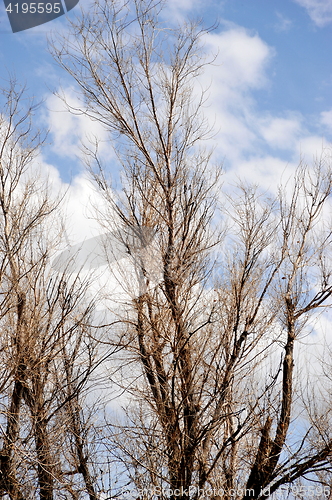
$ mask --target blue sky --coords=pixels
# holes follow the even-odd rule
[[[332,141],[332,0],[166,0],[163,20],[167,23],[180,22],[188,17],[201,18],[206,26],[219,22],[218,28],[205,38],[205,51],[212,56],[217,54],[215,64],[206,68],[200,83],[204,87],[209,87],[209,98],[204,113],[211,124],[215,124],[216,133],[210,144],[215,148],[214,160],[225,164],[224,185],[231,185],[239,178],[255,182],[264,189],[274,191],[281,178],[285,181],[294,171],[301,155],[310,163],[315,155],[320,154],[322,146],[328,147]],[[63,71],[56,66],[47,49],[47,36],[52,31],[66,31],[69,21],[64,17],[25,32],[12,34],[2,1],[0,0],[0,85],[5,85],[8,80],[8,72],[17,76],[18,81],[26,83],[28,94],[43,102],[36,117],[39,126],[49,129],[48,142],[39,161],[44,171],[48,174],[55,189],[68,188],[66,229],[69,242],[74,245],[101,232],[90,207],[102,203],[87,179],[80,156],[80,145],[91,133],[105,140],[106,133],[98,124],[83,117],[73,116],[66,112],[61,101],[52,93],[62,87],[71,103],[75,103],[73,83]],[[315,322],[318,333],[331,331],[331,319],[323,316],[319,327]],[[69,13],[69,19],[79,12],[79,6],[86,7],[88,0],[80,0],[80,4]],[[109,166],[115,168],[114,157],[109,153]],[[110,287],[109,275],[104,273],[104,279]],[[119,268],[118,281],[124,280]]]
[[[207,53],[218,54],[214,65],[206,69],[200,83],[209,87],[208,105],[204,111],[217,133],[211,143],[215,148],[214,160],[224,162],[226,183],[237,177],[244,177],[254,181],[269,189],[276,185],[282,174],[294,171],[301,153],[309,163],[315,154],[319,154],[323,143],[326,147],[332,141],[332,0],[167,0],[163,14],[165,23],[180,22],[188,17],[201,18],[206,26],[219,22],[218,28],[204,39]],[[89,189],[86,183],[83,164],[79,157],[80,141],[91,133],[105,139],[105,132],[96,124],[83,117],[74,117],[65,112],[62,103],[51,93],[62,86],[70,100],[74,100],[73,83],[63,71],[55,65],[47,49],[47,36],[52,31],[66,31],[69,22],[64,16],[47,24],[23,32],[12,34],[2,2],[0,16],[0,76],[3,82],[8,80],[8,72],[15,73],[19,81],[27,83],[28,93],[44,101],[36,118],[40,124],[50,130],[47,147],[43,151],[42,161],[45,169],[49,170],[56,183],[72,182],[73,207],[83,199],[83,192],[88,196]],[[68,15],[72,19],[79,11],[79,7],[87,8],[87,0],[82,0]]]

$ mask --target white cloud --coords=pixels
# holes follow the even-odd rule
[[[269,63],[274,54],[274,49],[267,45],[256,33],[252,33],[241,27],[228,23],[225,30],[218,33],[214,32],[206,35],[204,41],[207,54],[216,56],[215,63],[206,67],[203,75],[201,75],[197,92],[202,88],[208,88],[208,105],[204,110],[205,116],[216,132],[213,142],[215,148],[215,157],[218,162],[223,158],[231,165],[237,164],[240,158],[250,152],[253,154],[257,146],[258,137],[256,130],[255,102],[252,97],[251,90],[268,87],[269,83],[266,71]]]
[[[204,72],[201,76],[196,90],[199,95],[201,88],[208,88],[209,104],[204,110],[207,119],[217,132],[213,142],[217,141],[216,156],[219,160],[226,157],[228,163],[234,165],[248,153],[257,154],[258,143],[261,139],[257,126],[259,119],[254,112],[255,104],[250,91],[268,87],[267,69],[275,50],[262,40],[257,34],[231,23],[224,22],[222,32],[215,31],[205,35],[204,42],[207,55],[216,56],[214,64],[206,66]],[[53,94],[46,98],[47,111],[45,117],[53,144],[52,149],[56,154],[65,158],[75,158],[81,155],[80,149],[81,141],[86,141],[87,137],[96,136],[101,140],[106,139],[106,131],[97,123],[84,116],[70,114],[61,100]],[[79,107],[78,97],[70,86],[65,89],[66,100],[74,107]],[[178,7],[188,10],[191,6],[199,4],[200,0],[187,0]],[[106,141],[101,146],[107,148],[108,160],[116,157]]]
[[[115,223],[116,217],[112,210],[87,176],[82,174],[74,178],[71,186],[67,186],[66,195],[61,208],[61,216],[63,221],[64,229],[62,246],[56,252],[52,261],[53,268],[59,272],[65,271],[73,277],[79,272],[82,279],[87,278],[92,281],[89,290],[90,296],[104,295],[99,307],[102,311],[107,308],[113,311],[127,303],[131,298],[135,298],[144,290],[141,278],[141,269],[140,264],[142,259],[150,280],[150,286],[154,287],[161,280],[160,254],[152,238],[147,246],[139,251],[133,247],[131,257],[123,251],[123,245],[112,236],[112,231],[118,228]],[[98,213],[107,214],[107,226],[101,225],[102,220],[98,220]],[[154,236],[148,232],[145,236]],[[105,241],[107,246],[107,253],[104,246]]]
[[[100,142],[101,151],[107,144],[105,140],[107,136],[107,132],[103,126],[98,122],[93,120],[88,117],[81,114],[71,114],[62,100],[58,97],[54,95],[50,95],[46,100],[47,110],[44,117],[52,137],[52,148],[57,155],[69,158],[75,158],[81,156],[81,149],[82,143],[88,145],[95,142],[96,137]],[[66,101],[68,105],[75,109],[79,109],[81,105],[73,89],[67,88],[63,93]]]
[[[162,12],[162,17],[169,22],[174,23],[182,23],[188,21],[188,12],[192,15],[196,13],[196,14],[202,10],[206,11],[206,9],[210,7],[212,3],[212,0],[168,0]],[[218,8],[220,6],[221,0],[219,0]]]
[[[298,4],[306,9],[313,22],[319,27],[323,27],[332,22],[332,0],[293,0]]]
[[[259,127],[261,135],[270,147],[282,150],[292,150],[296,144],[296,142],[301,133],[302,124],[301,123],[301,116],[296,115],[283,118],[270,117],[262,119]]]
[[[207,46],[212,53],[218,54],[215,64],[214,78],[217,84],[227,85],[233,88],[263,88],[268,82],[265,72],[266,68],[266,64],[273,54],[273,50],[256,34],[251,34],[243,28],[239,27],[234,27],[218,34],[212,33],[205,35],[205,41]]]
[[[293,24],[293,22],[289,19],[284,16],[279,12],[276,12],[278,19],[277,23],[275,25],[275,30],[278,32],[285,32],[290,30]]]
[[[329,130],[331,134],[332,132],[332,109],[328,111],[326,111],[321,113],[321,123],[327,127]]]
[[[208,88],[208,100],[204,112],[208,122],[216,132],[211,144],[215,147],[214,159],[219,162],[224,158],[227,172],[225,183],[237,176],[256,182],[266,189],[274,189],[280,180],[280,175],[286,170],[293,171],[302,153],[310,164],[315,155],[320,153],[322,146],[322,138],[309,134],[304,123],[304,116],[294,111],[281,110],[276,117],[261,109],[252,94],[253,90],[268,90],[271,83],[268,77],[267,70],[276,51],[255,33],[233,24],[224,22],[224,31],[208,33],[204,38],[206,55],[217,55],[213,65],[207,65],[197,84],[195,90],[198,95],[202,88]],[[52,96],[46,100],[50,110],[47,117],[57,152],[68,157],[79,152],[80,141],[90,134],[104,138],[106,133],[98,124],[85,117],[70,115],[59,100]],[[332,110],[321,114],[321,123],[332,124]],[[77,97],[69,87],[65,92],[72,105],[77,105]],[[83,192],[86,187],[81,177],[71,189]],[[80,194],[76,195],[77,203],[76,207],[80,206]],[[77,187],[78,182],[83,184]],[[75,228],[80,226],[74,223]]]
[[[253,98],[252,90],[268,90],[271,83],[267,76],[269,64],[275,53],[274,48],[269,46],[256,34],[237,26],[233,25],[221,33],[212,33],[206,36],[206,46],[208,53],[217,53],[215,64],[207,67],[200,83],[203,88],[209,87],[209,106],[204,111],[209,123],[213,124],[217,133],[214,139],[216,160],[225,159],[225,167],[230,174],[225,176],[231,180],[236,176],[261,184],[264,189],[274,190],[280,180],[280,176],[285,170],[292,173],[302,156],[309,164],[322,150],[324,139],[309,132],[302,114],[292,110],[280,110],[277,116],[267,112],[259,107],[258,102]],[[321,122],[332,126],[332,110],[321,114]]]
[[[106,232],[111,227],[114,218],[110,213],[109,208],[104,199],[88,175],[84,172],[74,177],[70,185],[66,187],[66,195],[62,206],[63,216],[65,220],[66,236],[66,244],[75,245],[85,240]],[[109,226],[107,230],[103,228],[101,224],[98,220],[98,212],[103,213],[107,213]]]
[[[196,8],[202,3],[201,0],[180,0],[182,1],[174,0],[169,0],[167,4],[167,8],[173,10],[177,9],[178,10],[187,12]]]
[[[281,179],[287,180],[294,172],[296,168],[296,163],[289,163],[276,157],[266,155],[264,156],[252,156],[250,159],[241,161],[240,163],[225,174],[225,187],[237,184],[239,180],[258,185],[261,189],[276,194],[277,187],[280,185]]]
[[[309,164],[311,164],[315,159],[320,157],[326,145],[326,141],[322,137],[311,135],[307,135],[309,136],[302,137],[298,142],[296,150],[296,154]]]

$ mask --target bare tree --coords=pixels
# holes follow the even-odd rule
[[[13,80],[7,89],[3,89],[4,107],[0,119],[0,264],[1,378],[0,401],[1,408],[0,461],[0,497],[15,500],[34,498],[49,500],[56,498],[77,498],[86,493],[91,500],[96,500],[98,486],[92,467],[90,454],[91,444],[86,441],[90,426],[88,396],[93,380],[93,373],[110,353],[104,349],[102,356],[98,350],[98,326],[95,320],[94,305],[87,293],[91,285],[91,277],[83,278],[79,273],[74,276],[67,273],[70,261],[57,271],[51,265],[55,252],[62,243],[62,221],[61,204],[64,194],[52,194],[47,178],[38,171],[36,158],[43,141],[39,133],[34,131],[32,118],[35,107],[25,95],[24,91]]]
[[[110,425],[109,450],[127,478],[129,486],[141,490],[140,495],[164,498],[212,496],[225,499],[265,498],[301,480],[303,488],[311,488],[310,481],[317,481],[324,485],[323,474],[331,474],[332,437],[326,421],[313,417],[313,394],[308,398],[295,363],[295,354],[310,318],[327,305],[331,295],[331,226],[325,215],[331,196],[332,177],[329,154],[324,154],[311,169],[300,164],[288,197],[282,189],[274,200],[262,196],[257,188],[242,186],[239,195],[233,197],[222,217],[228,219],[229,227],[222,235],[213,229],[217,221],[220,170],[210,166],[210,154],[201,147],[209,129],[201,115],[204,93],[197,98],[195,82],[205,63],[200,41],[205,32],[191,24],[170,30],[158,19],[160,3],[139,0],[129,3],[96,1],[89,13],[82,13],[67,38],[53,41],[52,51],[58,63],[73,76],[80,90],[81,106],[70,111],[92,117],[108,128],[123,169],[123,192],[116,200],[106,168],[98,158],[97,150],[89,152],[94,179],[122,228],[145,227],[156,229],[155,244],[163,281],[153,289],[142,260],[138,267],[141,291],[128,310],[122,309],[123,335],[119,341],[114,334],[113,342],[125,348],[122,382],[129,396],[126,422]],[[219,261],[211,257],[223,241]]]
[[[20,458],[15,451],[20,439],[20,417],[28,373],[28,359],[32,352],[28,346],[36,341],[30,330],[30,319],[27,315],[27,310],[32,307],[27,302],[27,285],[29,281],[28,273],[35,273],[35,256],[38,252],[42,259],[45,249],[38,247],[38,240],[32,241],[31,234],[37,238],[40,225],[55,209],[56,205],[51,203],[45,192],[39,193],[37,180],[30,178],[23,181],[28,166],[32,161],[41,142],[40,135],[33,132],[29,115],[34,110],[32,105],[25,110],[21,109],[23,92],[11,82],[9,89],[4,91],[5,101],[5,108],[1,118],[1,168],[0,172],[1,194],[1,288],[2,295],[1,308],[1,320],[5,333],[4,337],[3,352],[8,361],[3,365],[8,367],[3,387],[7,393],[5,417],[7,421],[3,439],[1,458],[2,488],[13,498],[23,498],[17,475],[17,469]]]

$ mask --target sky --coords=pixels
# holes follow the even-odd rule
[[[213,141],[216,159],[223,162],[228,178],[237,175],[253,179],[267,187],[274,184],[285,168],[291,170],[298,161],[301,154],[309,161],[332,140],[332,0],[223,0],[166,0],[164,19],[170,23],[190,18],[201,18],[205,27],[218,23],[218,27],[205,38],[206,51],[217,56],[214,65],[207,68],[202,78],[203,84],[210,87],[208,105],[204,112],[217,131]],[[56,66],[47,48],[47,38],[51,31],[67,30],[68,19],[64,16],[41,26],[12,34],[3,3],[0,12],[0,82],[8,80],[8,74],[15,74],[19,82],[26,83],[29,94],[44,102],[37,115],[40,125],[50,130],[48,145],[43,152],[44,161],[55,168],[64,182],[79,183],[84,170],[79,151],[80,142],[97,126],[85,118],[74,117],[64,112],[62,103],[52,94],[61,86],[73,98],[73,83],[61,68]],[[72,19],[86,3],[82,0],[67,16]],[[96,134],[103,135],[101,128]]]
[[[201,18],[205,26],[217,25],[216,29],[205,37],[205,51],[216,58],[213,65],[207,67],[201,78],[201,86],[209,88],[208,100],[203,112],[216,131],[210,145],[215,148],[213,159],[224,164],[224,186],[233,185],[239,178],[255,182],[264,189],[274,191],[281,179],[286,180],[294,171],[301,157],[309,163],[332,143],[332,0],[167,0],[163,14],[165,23],[181,22],[189,18]],[[87,177],[80,154],[80,144],[92,133],[105,140],[105,131],[96,123],[84,117],[70,115],[55,94],[61,87],[72,104],[75,100],[73,82],[63,70],[57,66],[48,51],[47,39],[51,32],[67,31],[68,19],[64,16],[39,27],[12,34],[3,3],[0,1],[0,86],[5,86],[9,76],[15,74],[19,82],[26,85],[28,94],[41,103],[36,119],[38,125],[50,131],[40,159],[42,168],[49,174],[55,189],[68,188],[67,207],[67,223],[68,241],[72,246],[101,232],[89,208],[93,202],[99,204],[98,197]],[[80,0],[79,5],[67,14],[70,19],[80,12],[80,7],[86,8],[88,0]],[[328,332],[332,320],[324,317],[323,329]],[[110,156],[109,168],[118,174]]]
[[[231,185],[237,178],[248,179],[268,190],[274,190],[281,178],[285,179],[293,172],[302,156],[308,163],[332,142],[332,0],[166,0],[163,16],[165,23],[181,22],[189,18],[201,19],[204,26],[218,25],[204,40],[206,53],[216,57],[213,65],[207,67],[199,84],[209,88],[204,114],[216,130],[210,145],[215,148],[214,160],[224,164],[224,183]],[[27,94],[42,102],[35,119],[38,125],[49,130],[48,139],[41,156],[42,168],[49,173],[56,188],[69,185],[70,242],[76,244],[89,227],[95,227],[87,208],[94,193],[87,179],[80,153],[80,146],[91,133],[105,139],[105,130],[85,117],[74,116],[65,111],[63,103],[54,95],[61,87],[71,102],[75,100],[73,82],[65,72],[57,66],[49,53],[47,39],[52,32],[66,31],[70,19],[86,8],[89,0],[80,0],[79,4],[66,15],[44,25],[12,34],[3,3],[0,8],[0,86],[5,86],[9,75],[15,74],[19,82],[27,84]],[[109,168],[117,172],[110,155]]]

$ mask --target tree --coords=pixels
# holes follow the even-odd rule
[[[123,193],[116,199],[106,168],[98,157],[98,149],[89,152],[91,173],[122,230],[138,227],[156,228],[155,244],[163,281],[152,288],[143,261],[137,263],[141,292],[122,313],[123,329],[120,339],[114,333],[110,341],[126,350],[126,367],[122,372],[123,387],[130,396],[126,422],[109,425],[109,449],[117,463],[121,464],[129,485],[141,490],[141,495],[165,498],[197,498],[203,495],[226,499],[266,498],[283,486],[301,484],[308,490],[311,481],[322,481],[322,473],[331,474],[332,437],[329,428],[331,406],[319,408],[313,394],[307,395],[300,377],[301,362],[295,360],[295,351],[306,332],[309,319],[328,304],[332,289],[330,252],[331,226],[324,215],[331,196],[332,177],[329,154],[323,154],[312,169],[300,163],[289,198],[281,188],[276,199],[266,198],[254,187],[242,186],[239,197],[233,199],[223,217],[228,219],[229,228],[221,233],[211,229],[216,225],[220,169],[210,166],[210,154],[201,147],[209,128],[201,116],[204,93],[198,98],[195,82],[205,63],[200,43],[205,31],[190,23],[170,30],[159,19],[161,3],[139,0],[129,3],[95,1],[93,8],[74,23],[67,38],[54,40],[52,50],[57,61],[75,80],[80,90],[81,106],[70,111],[85,114],[108,128],[123,169]],[[221,262],[212,258],[222,241]]]
[[[0,120],[0,255],[1,386],[0,393],[1,414],[0,455],[0,496],[14,500],[36,498],[38,492],[40,500],[51,500],[55,497],[77,499],[84,492],[93,500],[97,498],[96,486],[87,438],[90,424],[88,404],[83,405],[93,380],[92,376],[102,359],[97,350],[98,325],[95,320],[93,303],[86,293],[91,284],[91,277],[70,276],[67,270],[70,262],[57,272],[51,265],[55,253],[62,245],[61,205],[64,194],[52,194],[47,178],[38,171],[37,156],[44,139],[31,123],[35,107],[15,81],[11,81],[8,88],[2,90],[4,105]]]

